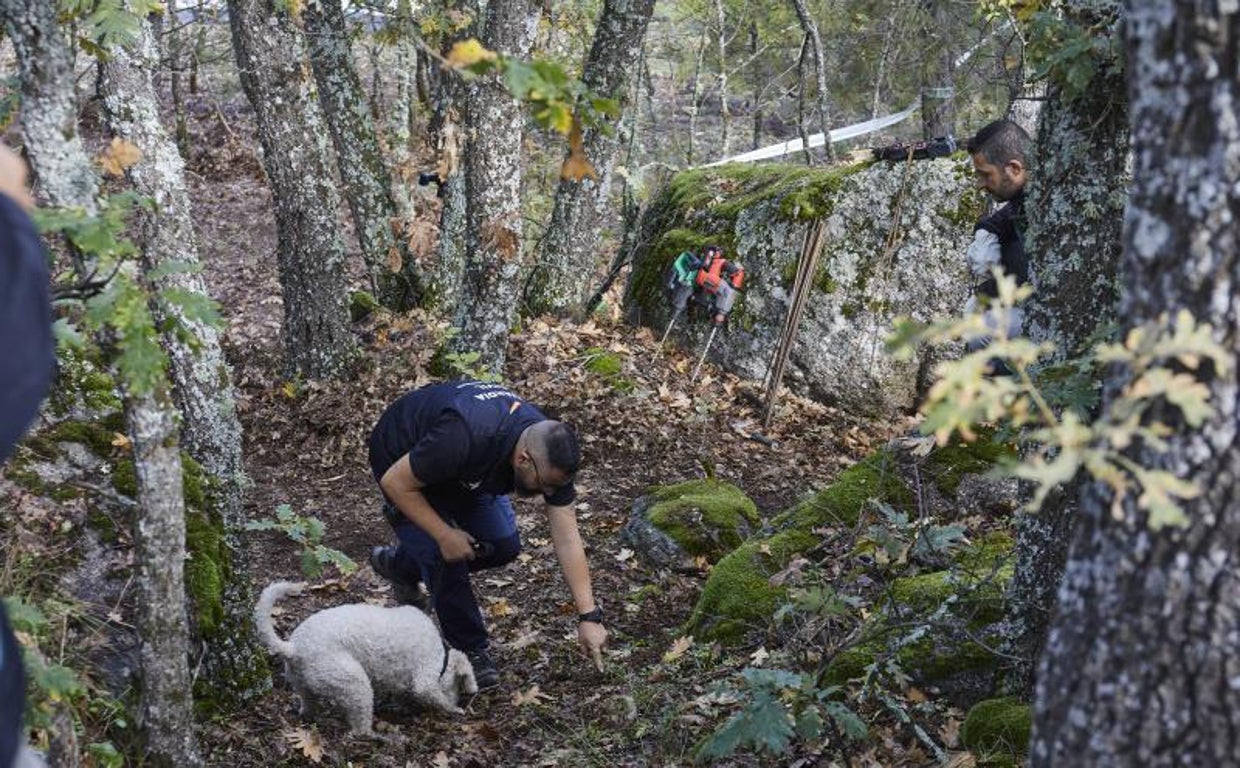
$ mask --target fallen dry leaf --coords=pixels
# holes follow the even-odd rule
[[[123,176],[126,169],[136,164],[142,157],[141,151],[133,144],[119,137],[114,137],[109,145],[97,158],[100,165],[105,173],[117,177]]]
[[[299,749],[305,757],[317,764],[321,762],[325,751],[320,736],[316,730],[301,728],[296,728],[292,730],[284,732],[283,736],[294,749]]]
[[[542,692],[536,683],[525,692],[519,691],[514,692],[511,699],[514,706],[522,706],[533,703],[537,703],[543,700],[549,701],[554,698]]]
[[[950,718],[940,727],[938,732],[943,741],[945,747],[951,749],[959,746],[959,735],[961,727],[961,721],[955,718]]]
[[[688,634],[675,640],[670,648],[663,656],[663,662],[668,663],[672,662],[684,655],[694,644],[694,638]]]

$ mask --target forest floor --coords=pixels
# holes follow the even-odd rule
[[[511,337],[503,382],[552,415],[575,425],[583,441],[584,461],[577,482],[577,515],[611,638],[601,672],[576,647],[574,609],[558,569],[540,504],[516,500],[524,551],[510,566],[477,574],[474,583],[489,624],[501,686],[467,701],[463,717],[431,712],[379,712],[380,740],[348,737],[340,727],[313,724],[299,715],[296,698],[274,663],[272,691],[240,712],[204,722],[201,743],[212,766],[330,765],[337,766],[679,766],[692,764],[695,747],[737,710],[737,698],[726,691],[744,667],[796,662],[781,649],[781,636],[758,628],[740,648],[689,642],[683,630],[708,573],[652,568],[620,539],[634,503],[650,487],[713,475],[741,487],[767,519],[819,488],[911,424],[872,421],[785,393],[770,428],[761,429],[761,387],[706,365],[695,380],[690,374],[700,350],[658,349],[651,332],[620,321],[618,287],[587,322],[527,319]],[[428,366],[447,329],[444,321],[419,310],[402,316],[378,312],[353,323],[362,356],[348,378],[332,382],[291,381],[281,369],[281,304],[271,203],[249,132],[250,115],[236,91],[221,102],[190,103],[194,148],[188,175],[208,289],[221,305],[244,431],[248,519],[272,518],[280,504],[326,524],[326,542],[360,565],[348,576],[331,569],[304,595],[281,603],[275,622],[282,636],[313,611],[346,603],[394,604],[389,586],[365,564],[371,547],[392,540],[366,460],[368,432],[386,405],[406,391],[434,380]],[[717,764],[733,766],[919,766],[936,764],[909,728],[871,710],[869,738],[857,745],[795,746],[778,758],[734,757]],[[48,552],[26,560],[48,564],[71,549],[49,553],[40,538],[60,542],[75,530],[56,515],[87,516],[84,500],[68,501],[63,509],[0,482],[0,506],[19,510],[13,551]],[[301,580],[300,547],[282,533],[248,533],[246,552],[255,591],[276,580]],[[115,612],[132,610],[129,584],[122,581],[122,597],[80,610],[100,623],[129,627]],[[946,747],[955,748],[961,712],[929,702],[932,724]],[[828,559],[846,562],[856,532],[823,544]],[[131,566],[132,551],[123,538],[109,549],[120,574]],[[598,374],[588,364],[603,353],[622,362],[615,374]],[[363,267],[352,245],[348,275],[352,288],[363,288]],[[924,704],[926,695],[914,690],[897,694]],[[433,197],[418,206],[433,214]]]
[[[700,592],[706,574],[651,569],[618,538],[634,502],[647,487],[702,477],[707,469],[742,488],[768,517],[829,482],[839,472],[891,437],[898,425],[870,422],[801,398],[785,396],[763,443],[748,436],[760,429],[760,387],[708,366],[692,381],[693,352],[672,348],[660,355],[651,332],[620,323],[613,295],[598,316],[584,323],[527,320],[511,338],[504,382],[581,432],[584,452],[577,511],[593,572],[595,594],[607,612],[610,640],[602,673],[589,664],[575,643],[574,613],[538,503],[516,502],[525,552],[508,567],[477,574],[474,582],[491,629],[502,685],[469,701],[463,718],[433,713],[382,713],[384,741],[350,738],[338,729],[318,727],[299,718],[295,697],[277,672],[272,693],[239,716],[207,725],[204,741],[212,765],[328,764],[390,766],[659,766],[690,764],[694,746],[730,713],[733,702],[711,689],[766,652],[760,644],[728,650],[713,646],[669,655]],[[365,354],[352,375],[340,382],[295,382],[281,373],[279,338],[280,304],[268,192],[259,179],[231,174],[227,179],[194,178],[192,191],[201,230],[206,278],[227,319],[226,345],[234,370],[245,433],[246,470],[253,483],[246,506],[250,519],[270,518],[281,503],[327,524],[326,541],[361,565],[348,577],[331,572],[306,595],[286,601],[276,623],[282,634],[315,610],[346,603],[394,604],[389,588],[365,563],[370,548],[391,538],[366,461],[366,437],[384,407],[403,392],[433,380],[426,367],[443,334],[443,322],[418,312],[405,316],[377,313],[354,325]],[[300,580],[299,548],[281,533],[250,534],[249,562],[256,590],[275,580]],[[855,765],[927,764],[927,756],[899,737],[850,761]],[[594,373],[586,366],[600,349],[623,360],[623,369],[612,378]],[[738,758],[730,764],[829,765],[816,755],[793,753],[775,762]]]

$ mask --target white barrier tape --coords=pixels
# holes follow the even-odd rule
[[[834,143],[868,134],[899,123],[906,119],[920,107],[920,101],[899,112],[837,129],[830,130],[830,141]],[[713,162],[697,167],[712,167],[729,163],[749,162],[783,156],[803,150],[804,144],[802,139],[798,138]],[[986,35],[974,45],[955,60],[955,66],[959,67],[968,61],[977,50],[989,39],[990,35]],[[824,143],[824,135],[820,132],[807,137],[809,148],[821,147]],[[946,98],[933,92],[940,91],[947,92],[947,98],[955,89],[951,87],[938,89],[934,88],[924,90],[933,97]],[[995,30],[997,32],[1009,26],[1010,22],[1006,22]]]
[[[920,104],[916,103],[900,112],[829,131],[832,143],[834,143],[872,133],[903,121],[919,108]],[[803,150],[803,141],[799,138],[793,140],[770,146],[710,163],[700,167],[711,167],[729,163],[750,162],[777,157]],[[824,136],[821,132],[808,137],[809,148],[824,146]]]

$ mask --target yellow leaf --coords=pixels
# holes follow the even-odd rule
[[[111,445],[112,445],[124,451],[128,451],[131,447],[131,441],[124,433],[115,432]]]
[[[317,764],[322,761],[324,751],[321,739],[317,731],[303,728],[296,728],[283,734],[284,738],[295,749],[300,749],[305,757]]]
[[[584,152],[580,123],[574,118],[569,135],[570,155],[565,161],[561,170],[561,178],[576,181],[580,181],[587,176],[597,182],[599,176],[587,159]]]
[[[493,618],[497,618],[513,614],[514,610],[510,603],[504,598],[500,598],[492,601],[488,607],[488,614]]]
[[[123,176],[125,170],[134,165],[141,159],[142,153],[135,145],[119,137],[114,137],[109,145],[98,157],[98,161],[105,173],[118,177]]]
[[[662,661],[665,663],[670,663],[678,659],[686,653],[694,644],[694,640],[692,636],[686,635],[675,640],[670,648],[663,656]]]
[[[496,53],[486,48],[476,38],[470,38],[466,40],[459,41],[453,45],[446,58],[450,65],[457,68],[465,68],[482,61],[495,61],[498,57]]]

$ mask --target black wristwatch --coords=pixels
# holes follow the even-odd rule
[[[603,623],[603,613],[601,607],[596,606],[593,610],[578,615],[579,623],[589,622],[601,624]]]

